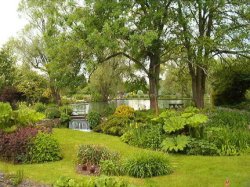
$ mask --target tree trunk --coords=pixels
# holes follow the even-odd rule
[[[153,109],[157,115],[159,113],[158,102],[158,91],[159,83],[160,65],[160,59],[158,55],[151,55],[150,58],[150,64],[148,77],[149,79],[149,91],[150,105],[150,109]]]
[[[53,84],[52,85],[51,83],[50,88],[54,102],[59,106],[63,105],[62,104],[61,101],[61,97],[59,92]]]
[[[197,67],[196,70],[196,74],[191,74],[192,78],[192,90],[193,100],[197,108],[204,108],[204,101],[205,89],[205,85],[206,75],[203,69],[199,67]]]

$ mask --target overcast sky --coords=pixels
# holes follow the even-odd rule
[[[0,0],[0,47],[12,36],[16,36],[17,32],[21,30],[24,26],[25,24],[25,20],[20,18],[17,12],[18,4],[20,0]]]

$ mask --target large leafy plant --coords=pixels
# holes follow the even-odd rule
[[[162,142],[161,147],[162,145],[162,150],[168,152],[174,152],[183,151],[186,147],[190,141],[190,138],[188,136],[182,135],[177,135],[179,136],[172,137],[168,137]]]
[[[10,126],[11,125],[12,109],[9,103],[6,103],[0,102],[0,129],[6,128]]]

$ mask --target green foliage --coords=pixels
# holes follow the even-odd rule
[[[117,107],[114,114],[115,116],[129,118],[133,118],[135,113],[133,108],[129,106],[125,105],[121,105]]]
[[[25,126],[33,124],[39,121],[40,121],[45,118],[45,115],[43,113],[37,112],[33,109],[29,107],[24,104],[20,104],[19,107],[19,108],[16,112],[15,110],[16,115],[15,116],[15,120],[17,124],[18,125]]]
[[[24,177],[23,174],[23,170],[17,170],[16,173],[7,174],[5,177],[6,178],[10,181],[11,185],[16,186],[17,186],[22,183]]]
[[[192,139],[189,143],[186,150],[187,152],[187,154],[192,155],[218,155],[220,151],[219,150],[214,143],[209,142],[205,140],[200,140]]]
[[[15,74],[15,59],[13,55],[12,54],[11,48],[7,46],[3,46],[5,47],[0,48],[0,93],[2,89],[2,88],[6,86],[12,86],[13,82],[14,84]]]
[[[181,111],[168,110],[163,112],[159,115],[160,116],[152,120],[162,124],[164,129],[166,131],[164,132],[171,133],[184,129],[185,126],[196,128],[200,126],[202,124],[206,123],[208,119],[206,115],[197,113],[200,111],[196,108],[192,107],[187,107],[184,111],[180,112]]]
[[[50,119],[60,118],[61,114],[60,110],[56,107],[48,107],[45,112],[46,113],[46,117]]]
[[[250,133],[248,129],[249,127],[248,126],[250,122],[250,115],[249,113],[237,110],[227,109],[220,108],[220,109],[215,110],[210,112],[210,119],[205,130],[205,137],[203,137],[209,141],[209,142],[213,142],[221,151],[221,155],[223,154],[230,155],[230,151],[233,154],[243,152],[249,148],[250,142]]]
[[[31,142],[29,146],[29,149],[27,162],[34,163],[40,163],[53,161],[57,161],[62,159],[61,150],[57,141],[53,138],[52,138],[50,134],[40,133],[38,133],[38,134]]]
[[[162,142],[161,147],[162,145],[162,150],[168,152],[177,152],[182,151],[186,148],[190,141],[190,138],[187,136],[183,135],[179,135],[175,137],[168,137]]]
[[[94,111],[90,111],[92,112],[89,112],[87,116],[87,120],[89,124],[91,129],[93,129],[99,125],[101,121],[101,117],[99,113]]]
[[[241,58],[237,58],[232,61],[228,61],[231,63],[230,66],[224,67],[226,66],[222,66],[217,70],[216,70],[213,76],[214,81],[213,82],[213,100],[214,104],[218,106],[223,105],[232,105],[237,104],[246,100],[245,94],[248,88],[249,90],[250,86],[250,78],[249,80],[250,74],[250,69],[249,60],[247,59]]]
[[[68,127],[68,124],[71,119],[71,116],[67,114],[63,113],[61,113],[60,117],[60,121],[63,126]]]
[[[119,136],[123,135],[126,131],[127,128],[131,121],[129,118],[125,117],[122,117],[113,115],[109,117],[107,117],[109,118],[100,125],[101,127],[102,132],[113,135]]]
[[[235,147],[237,146],[231,145],[222,145],[220,152],[220,155],[225,156],[238,156],[239,154],[239,152],[237,148]]]
[[[119,161],[115,160],[101,160],[100,164],[101,174],[103,174],[109,176],[117,176],[123,174],[122,167],[121,163]]]
[[[45,113],[46,108],[47,108],[45,104],[39,102],[34,104],[34,109],[37,111],[35,112]]]
[[[90,164],[99,165],[101,161],[108,160],[115,160],[119,159],[119,154],[115,152],[113,152],[109,150],[105,147],[94,145],[81,145],[78,150],[77,155],[77,163],[82,164]]]
[[[130,124],[130,128],[126,133],[121,136],[122,141],[131,145],[144,148],[155,149],[153,150],[159,149],[163,139],[162,129],[159,125],[149,124],[143,124],[137,123],[133,124],[134,123]]]
[[[127,159],[124,163],[124,169],[126,173],[130,176],[136,177],[139,178],[143,178],[157,176],[168,174],[170,174],[172,171],[171,167],[170,167],[168,159],[163,155],[158,153],[151,153],[149,154],[140,154]]]
[[[127,181],[123,180],[124,179],[115,178],[104,176],[99,177],[95,178],[85,179],[78,179],[78,180],[67,177],[61,176],[54,184],[53,186],[56,187],[128,187],[130,186]]]
[[[71,115],[73,111],[72,107],[68,105],[64,105],[64,106],[59,107],[59,109],[61,113],[62,115],[62,113],[66,114],[70,116]]]
[[[12,125],[11,122],[12,113],[12,109],[9,103],[4,103],[0,102],[0,129],[3,129],[11,126]]]

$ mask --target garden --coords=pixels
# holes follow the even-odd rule
[[[63,187],[165,187],[227,186],[244,187],[250,186],[250,89],[249,4],[248,0],[234,1],[225,1],[197,0],[193,1],[153,0],[135,1],[121,0],[117,1],[95,0],[80,1],[76,0],[19,0],[17,13],[27,20],[23,30],[0,46],[0,186]]]

